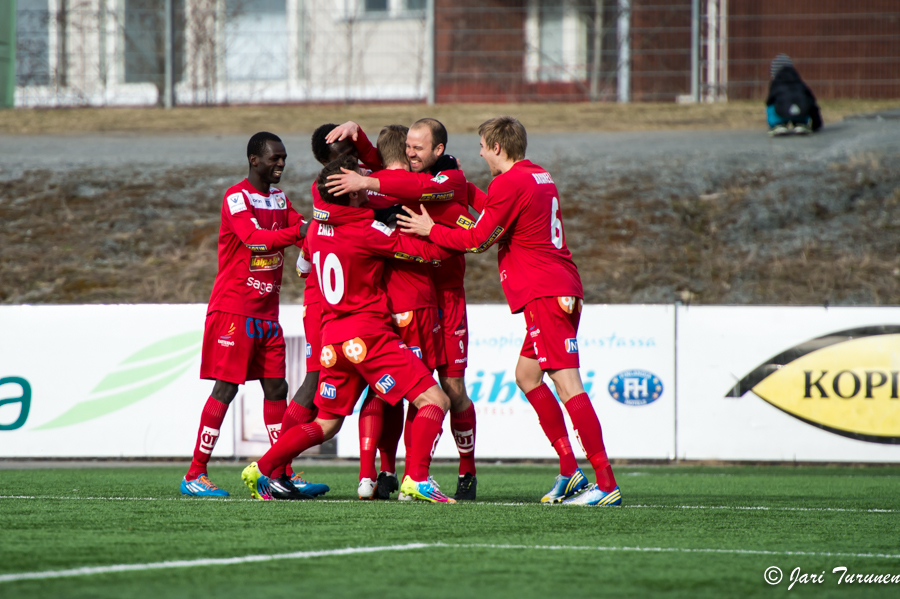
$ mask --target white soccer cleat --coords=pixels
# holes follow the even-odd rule
[[[374,494],[377,484],[372,478],[364,478],[360,480],[358,487],[358,495],[360,500],[370,500],[374,498]]]

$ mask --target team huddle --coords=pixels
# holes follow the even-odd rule
[[[512,313],[523,313],[527,330],[516,368],[516,382],[536,412],[545,435],[559,456],[560,473],[541,502],[592,505],[621,505],[621,496],[603,443],[601,425],[580,379],[577,334],[583,301],[582,282],[565,241],[557,188],[549,172],[525,159],[527,139],[524,127],[513,117],[496,117],[479,126],[481,154],[494,178],[486,193],[467,181],[456,159],[447,153],[447,131],[439,121],[425,117],[410,126],[384,126],[374,147],[356,123],[322,125],[312,134],[313,155],[323,166],[312,186],[313,219],[307,224],[276,185],[280,182],[287,154],[281,139],[270,133],[256,133],[248,143],[249,176],[227,191],[223,201],[218,253],[219,268],[207,312],[200,377],[216,381],[202,412],[192,463],[180,486],[183,495],[227,497],[208,477],[207,466],[229,405],[244,382],[259,379],[265,396],[263,414],[272,447],[244,470],[241,477],[255,499],[302,500],[324,495],[330,487],[306,481],[290,467],[295,456],[334,437],[367,388],[359,415],[360,467],[358,493],[360,499],[397,499],[449,503],[476,499],[476,411],[466,391],[464,376],[468,360],[468,329],[464,283],[466,252],[481,253],[497,243],[500,282]],[[305,279],[303,316],[306,339],[306,379],[289,402],[285,374],[285,345],[278,313],[285,247],[300,246],[297,273]],[[428,471],[448,413],[452,435],[460,455],[456,494],[445,494]],[[575,459],[559,400],[563,403],[597,480],[591,485]],[[405,447],[404,471],[398,475],[395,458],[401,436]],[[554,382],[559,401],[544,381],[544,372]]]

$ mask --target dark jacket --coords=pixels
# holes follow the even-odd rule
[[[801,121],[810,118],[813,131],[818,130],[823,124],[819,108],[815,98],[808,86],[804,83],[795,69],[789,66],[785,66],[780,69],[772,80],[768,97],[766,102],[767,106],[775,105],[775,112],[784,119],[795,121]],[[799,110],[792,113],[791,106],[796,106]]]

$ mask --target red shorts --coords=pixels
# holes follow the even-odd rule
[[[438,367],[438,374],[442,377],[463,377],[467,364],[468,337],[465,292],[463,286],[453,289],[437,290],[440,313],[440,322],[444,339],[444,350],[445,364]]]
[[[582,298],[568,297],[543,297],[530,301],[524,309],[527,331],[525,340],[520,355],[524,357],[538,360],[541,370],[575,368],[580,367],[577,340],[577,333],[583,302]]]
[[[392,405],[399,403],[404,397],[411,401],[437,384],[426,366],[400,339],[394,332],[381,335],[352,339],[341,344],[325,345],[321,351],[322,368],[315,400],[315,405],[325,412],[346,416],[352,415],[356,403],[367,385],[376,391],[380,397]]]
[[[242,384],[249,380],[256,380],[264,378],[285,378],[285,344],[282,330],[278,322],[216,311],[207,315],[204,332],[200,375],[202,379],[214,379],[236,384]]]
[[[425,364],[431,371],[445,363],[444,352],[444,340],[437,308],[418,308],[411,311],[391,315],[391,322],[393,330],[400,338]]]
[[[303,304],[303,319],[304,331],[306,342],[306,372],[319,372],[320,368],[320,363],[319,359],[321,350],[320,334],[321,330],[322,309],[320,301],[308,304]]]

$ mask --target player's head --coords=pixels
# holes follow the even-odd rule
[[[432,118],[424,118],[413,123],[408,132],[406,143],[406,154],[409,160],[411,172],[422,172],[430,169],[445,151],[447,142],[447,132],[442,123]]]
[[[283,172],[287,155],[281,139],[277,136],[269,132],[258,132],[250,138],[247,148],[247,155],[251,173],[256,175],[262,183],[271,185],[279,182]]]
[[[326,141],[326,136],[338,125],[330,123],[322,125],[315,130],[311,139],[312,151],[317,161],[324,165],[326,165],[340,156],[345,155],[350,155],[356,158],[358,154],[353,142],[349,138],[329,144]]]
[[[358,207],[364,205],[368,200],[368,195],[364,192],[351,192],[337,196],[333,195],[332,191],[326,186],[329,176],[343,174],[342,169],[359,172],[359,166],[356,158],[349,155],[342,155],[327,164],[319,173],[316,181],[317,189],[322,200],[328,203],[345,206]]]
[[[409,164],[406,152],[406,144],[409,128],[402,125],[388,125],[383,128],[380,133],[377,142],[377,148],[382,163],[386,168],[398,165],[402,166],[409,171]]]
[[[502,172],[501,165],[507,162],[516,162],[524,159],[527,146],[527,135],[524,127],[516,118],[509,116],[499,116],[484,122],[479,127],[481,149],[480,154],[488,164],[492,175],[496,176]]]

